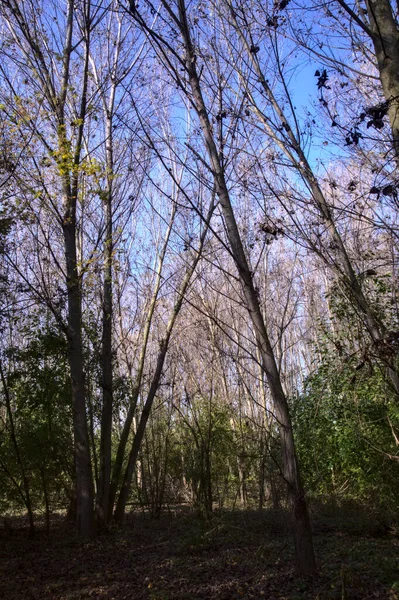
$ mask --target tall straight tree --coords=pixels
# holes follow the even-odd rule
[[[111,476],[112,426],[113,414],[113,281],[113,266],[118,237],[123,229],[123,225],[119,225],[119,235],[114,236],[117,228],[118,209],[123,202],[125,181],[121,186],[118,181],[125,167],[128,145],[118,140],[115,123],[118,109],[122,110],[124,93],[120,87],[128,85],[133,68],[141,54],[140,47],[136,56],[126,56],[126,46],[136,42],[130,36],[132,28],[131,23],[126,22],[125,14],[119,13],[113,5],[108,12],[101,28],[96,27],[96,37],[97,47],[92,43],[90,64],[100,99],[104,142],[104,168],[100,174],[99,187],[99,195],[102,202],[104,229],[103,241],[102,324],[100,383],[102,391],[100,430],[99,472],[96,499],[96,523],[101,528],[107,525],[109,512],[112,511],[112,497],[110,502]],[[125,210],[128,216],[135,207],[134,200],[128,200],[130,205]],[[104,38],[107,42],[104,49]]]
[[[77,234],[77,209],[80,190],[83,138],[88,106],[89,62],[90,42],[93,23],[91,0],[84,0],[78,8],[73,0],[68,0],[65,15],[57,2],[50,7],[58,24],[57,34],[63,33],[64,41],[57,39],[56,44],[62,44],[59,57],[61,66],[56,65],[55,50],[48,47],[47,40],[50,33],[46,19],[42,19],[43,12],[37,10],[36,3],[30,2],[21,3],[14,0],[5,0],[1,5],[2,14],[17,54],[14,64],[35,88],[40,90],[43,100],[41,110],[45,113],[51,134],[43,130],[28,113],[21,120],[21,124],[31,130],[32,137],[41,142],[56,173],[59,187],[62,197],[62,207],[57,210],[63,239],[65,268],[64,272],[67,295],[67,317],[64,329],[68,343],[68,355],[72,386],[73,421],[77,511],[77,530],[79,535],[88,536],[93,532],[93,482],[86,413],[85,380],[83,368],[82,318],[82,270],[79,258]],[[80,89],[73,88],[72,73],[77,68],[80,74]],[[10,81],[10,91],[15,93],[14,101],[18,103],[17,95]],[[14,57],[11,52],[9,58],[13,61]]]
[[[201,80],[201,73],[203,66],[196,68],[200,58],[196,46],[193,42],[189,18],[184,0],[178,0],[173,4],[162,0],[162,6],[165,12],[162,16],[163,23],[167,23],[172,33],[169,37],[148,27],[145,18],[136,10],[132,12],[138,23],[145,28],[154,46],[176,83],[188,99],[198,118],[210,164],[216,192],[219,199],[230,249],[240,278],[245,305],[249,314],[274,404],[274,409],[279,428],[281,441],[284,477],[287,483],[289,499],[291,507],[294,539],[296,554],[296,570],[301,577],[315,573],[316,567],[309,516],[296,454],[291,420],[287,400],[283,390],[271,343],[267,331],[249,264],[244,249],[230,197],[223,158],[218,149],[208,109],[205,102]],[[179,75],[182,70],[184,75]]]

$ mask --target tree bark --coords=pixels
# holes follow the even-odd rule
[[[391,5],[389,0],[366,0],[366,4],[372,38],[381,82],[385,98],[388,105],[388,114],[392,132],[393,144],[396,161],[399,163],[399,32],[397,24],[393,14]]]
[[[74,440],[74,447],[76,482],[77,533],[85,538],[93,533],[93,485],[88,432],[86,414],[85,385],[83,367],[82,336],[81,292],[77,266],[76,236],[74,219],[67,218],[63,226],[67,272],[68,322],[68,357],[70,368],[72,387],[72,397]]]
[[[213,171],[216,189],[222,209],[230,248],[239,274],[245,301],[252,323],[263,366],[272,396],[280,434],[284,475],[287,485],[293,520],[293,529],[296,557],[296,570],[299,576],[312,575],[316,569],[310,522],[296,455],[292,426],[286,397],[285,397],[270,341],[266,329],[248,262],[246,258],[224,175],[223,167],[214,140],[212,128],[202,93],[196,66],[196,55],[191,40],[184,0],[178,0],[179,14],[179,25],[186,53],[185,63],[190,85],[194,107],[197,113]]]
[[[68,355],[72,386],[72,398],[76,484],[77,534],[83,537],[88,537],[93,533],[94,521],[93,503],[94,495],[92,470],[86,410],[86,395],[83,365],[82,315],[82,282],[78,264],[77,239],[77,219],[76,214],[79,185],[79,170],[87,105],[88,74],[90,39],[90,1],[85,5],[84,30],[85,36],[83,78],[79,109],[79,122],[73,154],[71,158],[63,159],[71,155],[71,144],[66,135],[64,110],[69,79],[69,63],[72,50],[72,16],[75,9],[72,0],[68,5],[69,15],[69,22],[65,52],[64,80],[58,104],[59,108],[57,112],[58,126],[58,140],[60,155],[58,162],[63,188],[64,212],[62,226],[64,241],[68,311],[67,327]]]
[[[170,328],[170,333],[166,337],[161,346],[158,356],[156,368],[152,380],[151,384],[134,438],[129,457],[117,503],[114,514],[115,521],[119,523],[123,522],[125,514],[126,505],[130,491],[131,483],[139,452],[148,420],[153,403],[158,389],[169,342],[171,332]]]
[[[111,476],[112,426],[113,396],[112,333],[113,305],[112,271],[113,255],[113,214],[112,210],[113,188],[113,154],[112,121],[113,100],[112,99],[111,111],[107,111],[106,118],[106,155],[107,177],[107,189],[105,193],[104,209],[106,226],[104,246],[103,285],[102,345],[101,354],[103,403],[102,401],[99,478],[96,502],[96,520],[99,527],[104,528],[108,521],[109,511]]]

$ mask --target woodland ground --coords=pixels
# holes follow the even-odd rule
[[[393,522],[387,523],[377,515],[355,509],[324,509],[313,510],[314,538],[319,568],[319,575],[310,582],[295,579],[293,571],[293,548],[287,525],[287,516],[278,512],[235,511],[218,514],[207,524],[185,511],[169,512],[156,520],[143,513],[131,513],[124,528],[97,537],[87,542],[76,540],[73,531],[60,520],[54,522],[49,538],[40,530],[34,539],[28,539],[25,528],[16,520],[11,533],[6,527],[0,534],[0,598],[7,600],[74,600],[81,599],[148,600],[235,599],[340,600],[381,598],[399,600],[399,531]]]

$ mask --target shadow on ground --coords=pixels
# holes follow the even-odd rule
[[[24,528],[2,531],[0,543],[0,598],[7,600],[65,600],[96,599],[132,600],[261,599],[365,600],[376,599],[399,600],[399,539],[393,527],[389,527],[367,512],[319,510],[314,515],[314,537],[319,567],[319,575],[312,582],[295,579],[293,571],[293,552],[287,516],[281,512],[236,511],[217,515],[206,525],[194,516],[183,512],[169,513],[156,520],[145,514],[131,514],[123,530],[115,530],[84,543],[77,540],[61,521],[55,522],[50,538],[40,531],[34,540],[28,540]]]

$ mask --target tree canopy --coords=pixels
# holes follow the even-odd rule
[[[216,507],[285,507],[290,511],[297,573],[309,576],[316,568],[307,500],[355,501],[395,512],[399,507],[399,248],[398,175],[399,29],[397,8],[387,0],[368,0],[364,3],[239,0],[170,0],[130,2],[117,0],[2,0],[0,7],[0,452],[1,512],[26,510],[33,536],[36,513],[44,512],[48,530],[52,511],[65,510],[75,521],[78,534],[84,538],[107,528],[112,520],[122,523],[128,506],[141,504],[157,516],[166,504],[187,502],[208,519]]]

